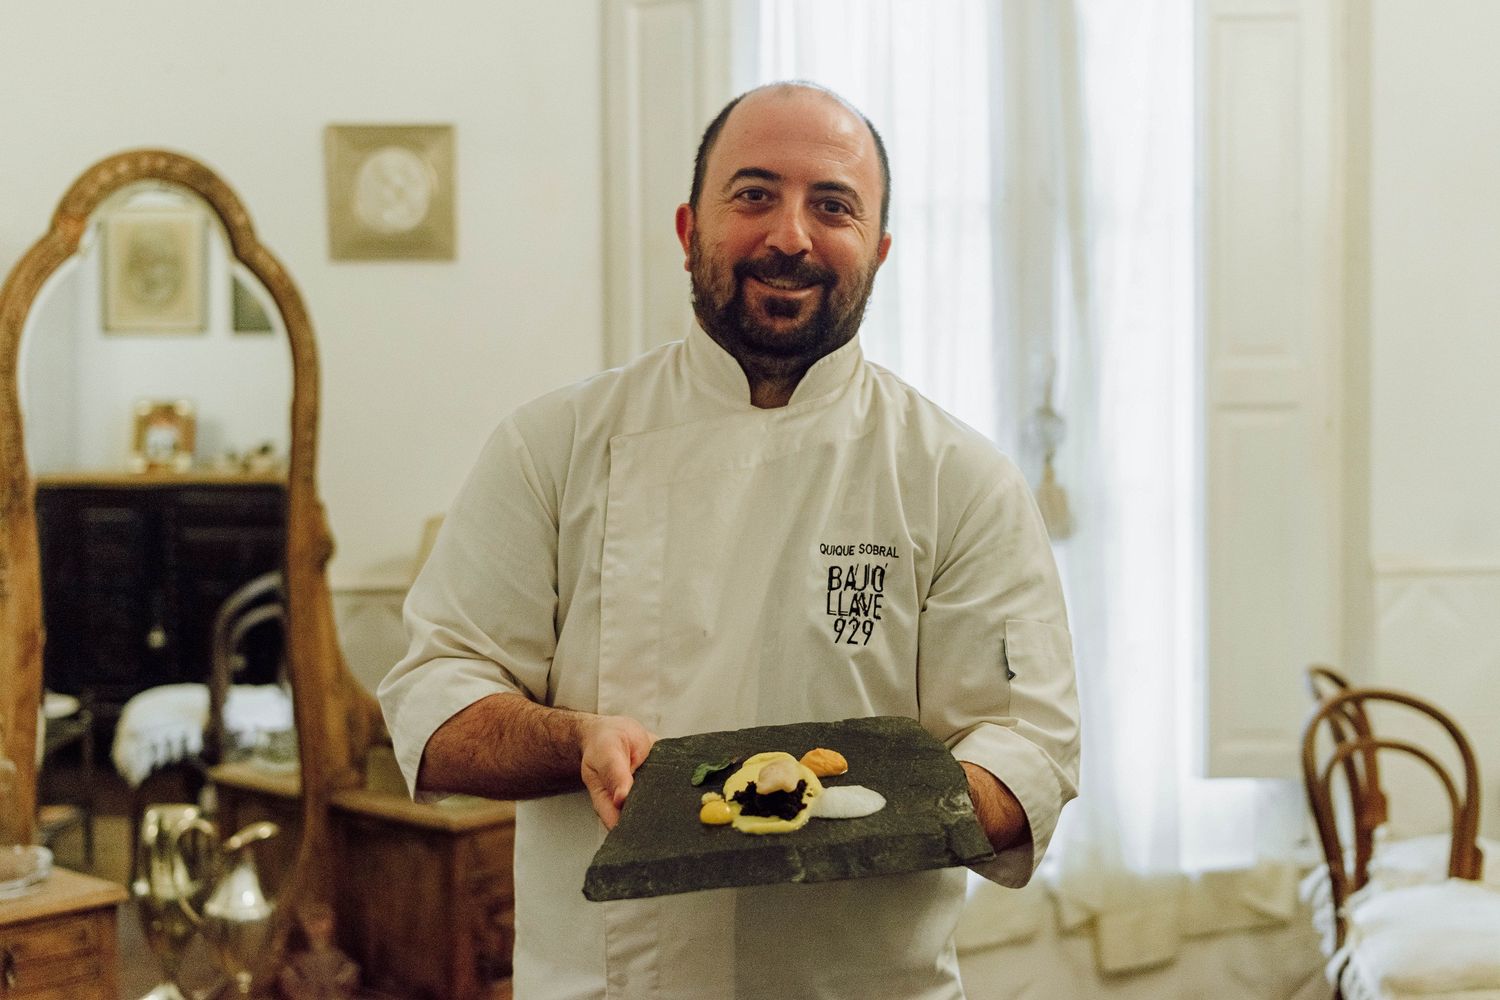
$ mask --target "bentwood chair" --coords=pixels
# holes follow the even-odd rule
[[[1302,763],[1307,795],[1325,860],[1332,933],[1328,974],[1337,998],[1345,1000],[1390,1000],[1436,993],[1464,1000],[1500,1000],[1500,888],[1482,883],[1484,859],[1478,836],[1480,786],[1475,755],[1462,730],[1442,711],[1413,695],[1393,690],[1354,687],[1323,674],[1318,679],[1332,687],[1304,728]],[[1386,819],[1390,799],[1379,788],[1378,758],[1383,754],[1407,756],[1427,766],[1439,783],[1449,805],[1445,876],[1438,881],[1387,885],[1372,876],[1376,830]],[[1439,743],[1374,735],[1370,707],[1381,706],[1382,720],[1389,714],[1404,714],[1427,720]],[[1335,787],[1341,777],[1347,794],[1347,809],[1336,808]],[[1445,758],[1459,760],[1457,781],[1444,762]]]
[[[246,752],[269,733],[291,728],[291,701],[284,689],[284,666],[278,669],[278,684],[235,685],[234,680],[256,659],[282,660],[285,607],[282,573],[274,571],[255,577],[237,588],[219,607],[212,625],[207,683],[181,683],[150,688],[131,698],[121,714],[112,755],[117,769],[132,787],[131,830],[133,844],[147,805],[157,801],[196,801],[207,782],[209,769],[233,755]]]
[[[1377,834],[1388,820],[1388,805],[1380,779],[1378,751],[1372,747],[1349,755],[1343,762],[1346,786],[1352,808],[1349,817],[1349,838],[1353,853],[1349,892],[1357,891],[1367,884]],[[1333,740],[1339,744],[1350,738],[1370,738],[1374,735],[1361,699],[1342,701],[1339,708],[1328,715],[1325,723]],[[1312,664],[1306,670],[1307,687],[1314,703],[1320,706],[1333,696],[1349,690],[1352,686],[1343,674],[1326,664]],[[1445,847],[1440,843],[1434,843],[1435,848]]]

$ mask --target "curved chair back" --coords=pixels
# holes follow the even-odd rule
[[[1447,795],[1451,810],[1448,876],[1476,880],[1481,877],[1483,860],[1478,844],[1479,784],[1477,764],[1473,750],[1460,728],[1442,710],[1412,695],[1394,690],[1346,686],[1324,698],[1304,729],[1302,764],[1307,794],[1328,868],[1337,944],[1344,943],[1343,907],[1350,894],[1362,886],[1368,878],[1369,840],[1365,841],[1363,856],[1356,850],[1354,872],[1346,867],[1348,854],[1336,820],[1332,791],[1335,772],[1343,772],[1349,788],[1355,823],[1355,837],[1373,838],[1373,828],[1360,829],[1361,816],[1369,817],[1371,811],[1362,800],[1373,768],[1350,767],[1356,757],[1372,760],[1381,752],[1398,752],[1422,761],[1434,772]],[[1407,709],[1438,724],[1446,732],[1459,756],[1463,772],[1462,790],[1443,764],[1427,749],[1407,740],[1375,737],[1369,723],[1368,705],[1381,703]],[[1386,804],[1382,794],[1380,812],[1383,822]]]
[[[211,634],[209,692],[209,715],[204,734],[204,759],[211,764],[222,762],[225,750],[224,703],[235,676],[246,664],[242,649],[245,638],[256,629],[272,620],[285,627],[285,594],[283,573],[272,571],[253,578],[234,591],[221,605],[215,617]],[[278,681],[285,682],[285,644],[283,640]]]
[[[1351,837],[1354,854],[1354,865],[1349,892],[1355,891],[1367,884],[1376,831],[1388,820],[1388,804],[1380,779],[1378,751],[1372,747],[1351,755],[1344,762],[1346,785],[1352,806]],[[1362,702],[1355,700],[1341,703],[1342,707],[1328,716],[1327,725],[1334,744],[1342,742],[1351,734],[1358,737],[1373,737],[1373,732]],[[1314,701],[1320,705],[1332,696],[1349,690],[1352,686],[1343,674],[1327,664],[1312,664],[1307,669],[1307,687]]]

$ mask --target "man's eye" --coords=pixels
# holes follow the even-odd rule
[[[820,209],[827,214],[842,215],[846,215],[850,213],[849,206],[840,201],[833,199],[826,199],[819,203]]]
[[[769,199],[769,193],[762,189],[754,188],[741,190],[736,196],[740,200],[752,203],[762,203]]]

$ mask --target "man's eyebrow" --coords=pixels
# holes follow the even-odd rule
[[[784,179],[780,174],[765,168],[753,167],[743,167],[738,170],[728,179],[723,187],[725,192],[738,181],[747,178],[764,180],[772,182],[779,182]]]

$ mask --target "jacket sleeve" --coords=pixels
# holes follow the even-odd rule
[[[415,798],[432,798],[416,793],[416,780],[424,749],[433,732],[456,713],[490,694],[510,692],[544,703],[556,641],[558,531],[556,489],[540,471],[514,420],[507,420],[494,432],[443,523],[431,553],[410,590],[404,606],[404,620],[410,643],[406,654],[381,683],[378,693],[403,776]]]
[[[1045,528],[1023,477],[1007,459],[998,476],[972,498],[957,516],[950,542],[939,553],[919,622],[918,685],[921,724],[944,741],[957,759],[979,765],[1003,782],[1018,799],[1028,819],[1033,841],[1002,851],[993,860],[974,866],[974,871],[1002,885],[1021,886],[1028,882],[1047,849],[1063,805],[1076,795],[1079,763],[1078,709],[1071,644],[1061,586]]]

